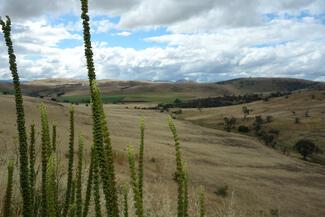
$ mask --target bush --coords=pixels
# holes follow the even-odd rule
[[[264,122],[262,116],[258,115],[260,116],[255,116],[255,120],[253,124],[254,129],[257,134],[260,130],[261,130],[263,122]]]
[[[234,129],[237,121],[237,119],[233,117],[230,118],[226,117],[224,119],[224,129],[229,132],[233,129]]]
[[[269,115],[266,117],[266,122],[269,123],[271,123],[273,120],[273,116]]]
[[[299,124],[300,122],[300,118],[296,117],[295,118],[295,124]]]
[[[220,196],[224,198],[225,197],[227,197],[228,193],[228,185],[226,185],[218,187],[214,193],[218,196]]]
[[[242,133],[248,133],[250,130],[247,126],[241,125],[238,127],[238,131]]]

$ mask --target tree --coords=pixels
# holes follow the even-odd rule
[[[229,132],[233,129],[234,129],[237,122],[237,119],[233,117],[230,118],[226,117],[224,119],[224,129]]]
[[[254,128],[256,133],[257,133],[261,130],[262,126],[262,125],[264,122],[263,118],[261,117],[263,116],[258,115],[260,116],[255,116],[255,120],[253,124],[253,128]]]
[[[302,156],[304,160],[306,160],[308,156],[309,156],[315,153],[316,154],[322,151],[311,141],[307,139],[301,139],[295,144],[294,149],[298,151]]]
[[[243,106],[242,109],[243,114],[244,112],[244,119],[246,119],[246,118],[250,113],[251,110],[250,109],[249,110],[247,106]]]

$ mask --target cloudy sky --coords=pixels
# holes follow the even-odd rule
[[[95,55],[95,62],[98,78],[102,79],[137,80],[174,80],[187,79],[201,82],[216,81],[240,77],[291,77],[325,81],[325,0],[319,0],[159,0],[89,0],[93,44]],[[79,13],[80,2],[76,0],[0,0],[0,16],[8,15],[12,17],[13,27],[12,33],[21,77],[27,80],[49,78],[86,78],[85,62],[83,54],[82,28]],[[9,79],[10,75],[3,37],[0,33],[0,79]]]

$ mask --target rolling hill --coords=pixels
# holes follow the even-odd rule
[[[139,81],[124,81],[104,80],[98,81],[103,94],[107,97],[113,97],[113,100],[107,100],[114,103],[117,98],[119,102],[143,102],[166,103],[172,103],[176,98],[183,100],[228,95],[239,95],[257,93],[284,92],[311,89],[325,89],[325,83],[297,79],[285,78],[242,78],[238,79],[214,83],[178,82],[161,82]],[[88,85],[86,81],[80,80],[52,79],[32,81],[23,84],[23,90],[25,95],[37,97],[46,97],[53,98],[59,101],[73,102],[82,99],[89,99],[88,94]],[[11,87],[9,83],[0,83],[0,92],[10,91]]]

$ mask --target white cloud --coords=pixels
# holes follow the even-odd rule
[[[97,41],[93,44],[98,78],[125,79],[142,79],[167,80],[190,79],[201,81],[213,81],[242,76],[290,76],[320,80],[325,80],[325,67],[322,63],[325,58],[325,25],[321,23],[318,16],[325,12],[325,3],[321,0],[281,0],[276,1],[260,0],[165,0],[161,1],[147,0],[90,0],[89,5],[92,10],[91,15],[97,17],[90,22],[94,34],[105,34],[109,37],[110,31],[114,29],[116,35],[126,37],[132,35],[134,29],[141,30],[159,27],[166,27],[167,34],[143,39],[148,42],[156,43],[155,47],[139,49],[122,47],[109,47],[109,41]],[[59,16],[72,11],[79,17],[79,0],[56,1],[42,0],[31,0],[27,7],[25,1],[19,0],[2,0],[0,7],[0,14],[8,14],[20,20],[14,20],[13,34],[19,69],[22,77],[28,79],[55,77],[86,78],[81,32],[82,26],[79,20],[68,21],[61,24],[53,24],[50,19],[55,19],[52,15]],[[0,45],[0,79],[9,77],[5,47]],[[108,15],[120,16],[118,25]],[[77,42],[75,46],[64,46],[70,40]],[[300,16],[303,11],[305,17]]]
[[[127,31],[125,31],[117,33],[118,36],[128,37],[128,36],[132,35],[132,33]]]

